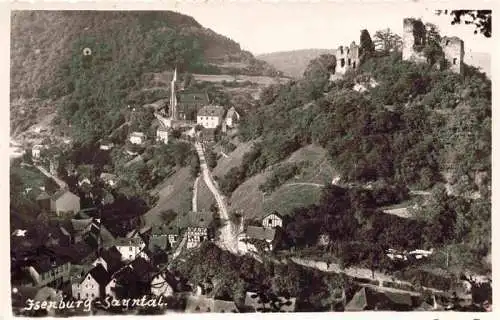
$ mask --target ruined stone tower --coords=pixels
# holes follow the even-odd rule
[[[353,41],[350,46],[341,46],[336,50],[335,54],[336,60],[336,64],[335,73],[343,75],[349,70],[354,70],[358,68],[360,63],[359,54],[359,46]]]
[[[426,39],[426,31],[425,26],[422,21],[412,18],[405,18],[403,21],[403,34],[402,41],[403,39],[402,58],[403,60],[412,61],[419,63],[425,63],[427,60],[423,53],[423,49],[425,45]]]
[[[443,37],[441,42],[441,46],[443,51],[447,66],[451,71],[462,74],[463,72],[463,63],[465,51],[464,50],[464,41],[457,37]]]

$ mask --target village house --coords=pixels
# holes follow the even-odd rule
[[[211,213],[207,212],[190,212],[188,215],[188,223],[186,231],[187,241],[186,245],[188,249],[196,247],[203,241],[209,240],[209,236],[208,227],[212,221],[213,217]]]
[[[31,154],[33,159],[40,159],[41,155],[41,150],[43,150],[45,146],[37,144],[39,145],[35,145],[32,147]]]
[[[344,311],[363,311],[367,310],[392,311],[411,311],[413,308],[413,300],[409,294],[392,292],[379,292],[374,289],[363,287],[358,291],[346,306]]]
[[[69,213],[75,214],[80,211],[80,198],[76,195],[66,189],[61,189],[55,193],[51,196],[51,200],[50,209],[58,215],[56,216],[60,216],[64,214]]]
[[[130,134],[129,141],[133,144],[135,144],[140,145],[144,143],[145,139],[145,134],[142,132],[133,132]]]
[[[231,107],[228,111],[225,117],[225,123],[227,127],[231,128],[235,126],[238,122],[240,118],[240,116],[239,114],[234,107]]]
[[[165,144],[169,143],[168,142],[169,130],[170,129],[166,126],[160,120],[159,125],[156,131],[156,141],[158,142],[162,142]]]
[[[273,213],[266,215],[262,220],[262,225],[266,228],[270,228],[283,227],[283,219],[277,212],[273,212]]]
[[[272,243],[275,237],[276,230],[273,228],[268,228],[256,226],[248,226],[245,232],[241,233],[238,237],[238,241],[240,250],[244,251],[248,251],[259,252],[258,247],[263,249],[264,251],[268,251],[272,250]]]
[[[108,173],[103,173],[105,172],[101,173],[100,178],[105,184],[111,187],[115,187],[117,185],[118,181],[118,177],[114,174]]]
[[[180,232],[179,228],[175,226],[159,225],[154,225],[151,229],[149,233],[149,242],[148,246],[149,250],[153,251],[158,250],[166,250],[175,246],[179,239]]]
[[[100,146],[100,150],[104,150],[107,151],[111,150],[114,146],[114,143],[113,143],[109,141],[103,140],[102,142],[101,140]]]
[[[73,298],[78,300],[85,299],[91,299],[91,300],[104,297],[105,295],[105,290],[106,286],[109,282],[110,276],[104,267],[100,264],[91,269],[83,278],[79,279],[74,283],[72,283],[72,294]]]
[[[115,240],[115,245],[116,249],[120,252],[122,261],[131,261],[135,259],[139,256],[148,259],[150,258],[144,253],[144,249],[146,245],[141,237],[125,238],[120,237]]]
[[[59,284],[65,281],[69,280],[69,276],[71,264],[68,260],[63,258],[50,256],[39,256],[33,263],[26,268],[26,270],[30,276],[33,284],[37,287],[41,287],[50,284]]]
[[[214,129],[222,124],[224,112],[225,112],[224,107],[215,105],[206,105],[199,110],[197,114],[197,124],[202,126],[208,129]]]

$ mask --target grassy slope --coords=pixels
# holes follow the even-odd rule
[[[160,199],[158,200],[157,205],[147,212],[144,216],[145,221],[147,225],[162,224],[161,212],[166,210],[171,209],[178,213],[187,212],[191,210],[192,198],[192,189],[194,181],[187,166],[179,170],[156,188],[160,195]]]
[[[198,188],[197,201],[198,211],[209,211],[210,207],[214,202],[215,204],[215,199],[213,195],[206,184],[203,178],[200,178],[198,182]]]
[[[275,210],[285,215],[290,214],[293,209],[299,207],[307,206],[311,204],[318,203],[321,195],[321,187],[313,185],[295,185],[292,183],[316,183],[323,184],[331,182],[334,170],[327,161],[326,156],[326,150],[318,146],[310,145],[296,151],[287,159],[283,162],[291,162],[310,161],[310,165],[305,168],[302,174],[292,179],[280,187],[270,194],[264,196],[259,189],[259,185],[265,182],[272,171],[267,169],[264,173],[255,175],[246,181],[235,190],[231,197],[231,209],[237,211],[242,211],[247,218],[256,218],[260,217],[265,213]]]
[[[221,157],[218,161],[217,165],[213,171],[214,176],[219,177],[223,177],[231,168],[240,166],[241,165],[244,154],[248,152],[251,148],[254,142],[250,141],[239,144],[235,150],[229,154],[228,153],[229,158]]]

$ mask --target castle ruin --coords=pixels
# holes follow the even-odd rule
[[[457,37],[443,37],[441,42],[441,46],[443,50],[444,56],[447,63],[447,67],[454,72],[462,74],[463,72],[463,63],[465,51],[464,50],[464,41]]]
[[[402,59],[408,61],[412,61],[416,63],[427,63],[427,59],[423,52],[427,39],[427,32],[424,23],[420,20],[412,18],[405,18],[403,21],[403,42]],[[447,67],[452,71],[461,74],[463,71],[464,47],[464,43],[459,37],[443,37],[440,44],[443,52]]]
[[[345,74],[349,70],[356,70],[359,66],[360,62],[359,55],[359,47],[354,41],[348,46],[341,46],[337,49],[335,53],[336,61],[335,74],[339,74],[341,75]]]

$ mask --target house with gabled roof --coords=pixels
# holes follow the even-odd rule
[[[90,299],[92,300],[104,297],[105,295],[105,289],[110,280],[110,276],[106,269],[100,264],[98,264],[93,268],[82,278],[75,281],[72,285],[72,294],[73,298],[78,300],[85,299]]]
[[[70,268],[71,264],[67,258],[56,256],[45,256],[37,256],[36,258],[26,269],[32,280],[34,286],[41,287],[53,283],[60,283],[69,279]]]
[[[124,237],[119,237],[115,239],[114,247],[120,252],[122,261],[131,261],[135,259],[140,256],[146,259],[150,259],[144,252],[146,245],[143,239],[139,236],[130,238]]]
[[[381,310],[392,311],[412,311],[414,303],[410,294],[393,292],[379,292],[374,289],[366,287],[362,287],[353,297],[346,306],[344,311],[355,311],[376,310],[383,311]]]
[[[262,220],[262,225],[267,228],[270,228],[283,227],[283,218],[277,212],[273,212],[264,216]]]
[[[225,119],[225,123],[227,127],[231,128],[235,126],[238,122],[240,118],[240,116],[239,114],[234,107],[231,107],[226,114]]]
[[[272,250],[272,243],[275,237],[276,231],[274,228],[268,228],[256,226],[248,226],[245,231],[238,236],[238,243],[241,250],[246,251],[250,251],[259,252],[258,247],[265,251],[269,251]]]
[[[197,114],[197,124],[202,126],[207,129],[214,129],[221,125],[224,119],[223,118],[225,111],[224,107],[217,105],[206,105],[199,110]]]
[[[165,144],[169,143],[168,142],[169,134],[169,129],[163,122],[159,121],[157,122],[159,123],[156,131],[156,141],[158,142],[162,142]]]
[[[186,245],[188,249],[196,247],[202,242],[210,239],[209,231],[208,228],[213,220],[213,216],[211,212],[188,212],[187,227],[186,231],[187,235],[187,241]]]
[[[146,138],[145,134],[142,132],[132,132],[129,137],[129,141],[133,144],[135,144],[139,145],[143,144]]]
[[[51,197],[50,209],[54,212],[59,216],[60,216],[66,213],[75,214],[80,211],[80,199],[78,196],[66,189],[61,189],[54,193]]]

